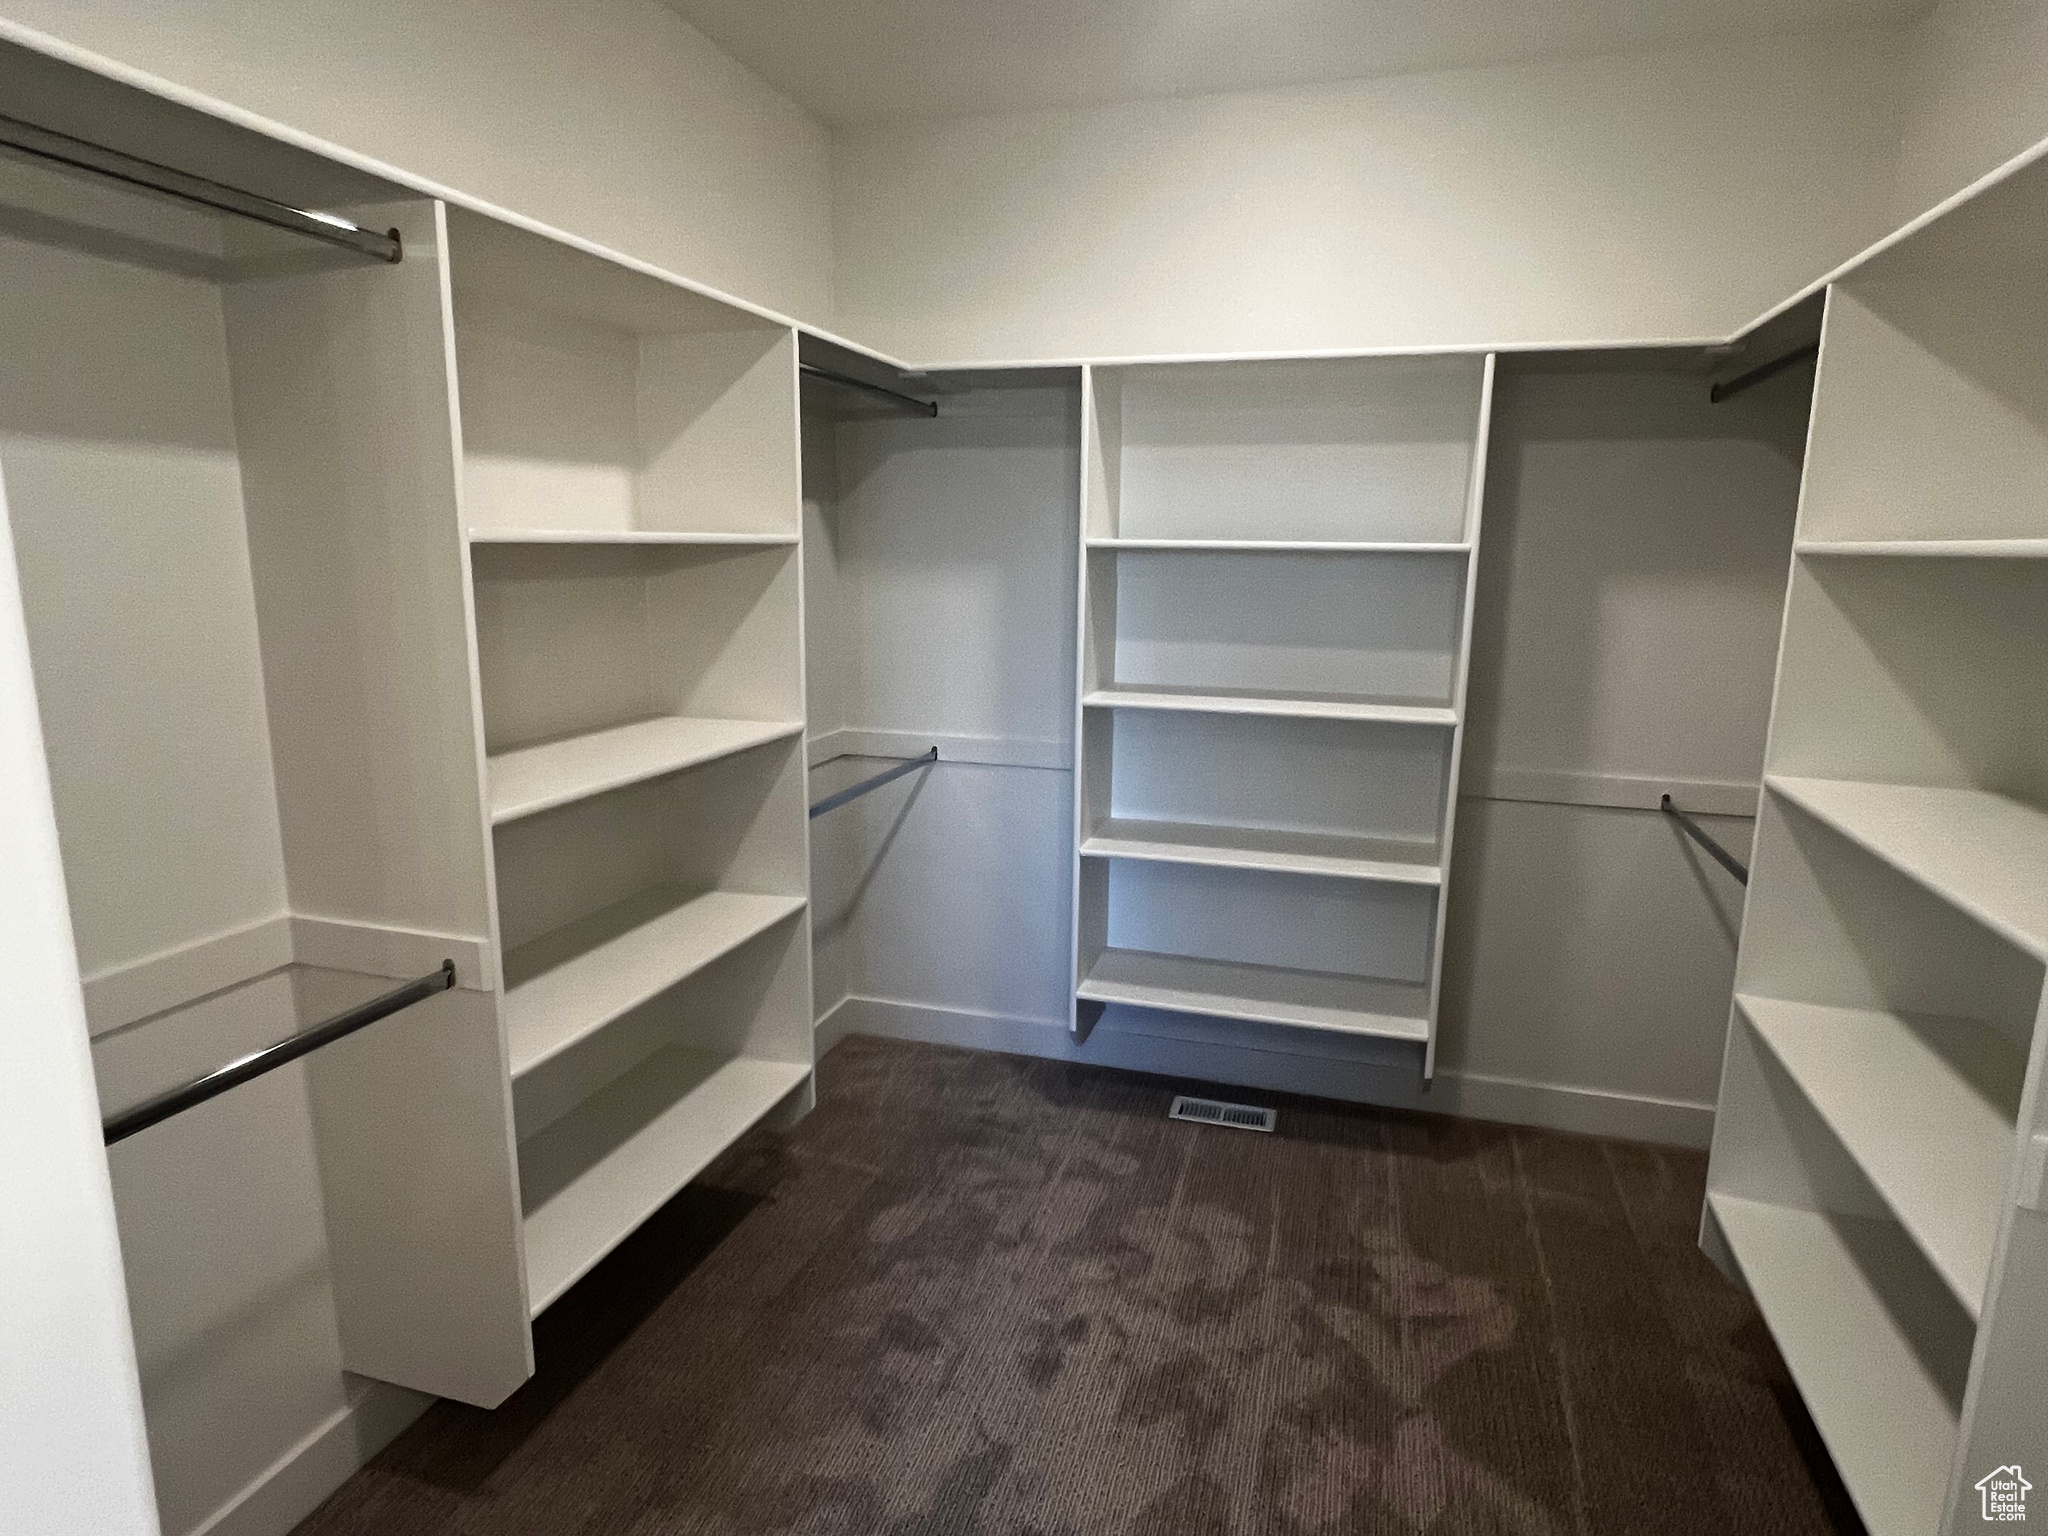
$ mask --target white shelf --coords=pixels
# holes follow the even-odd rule
[[[1799,542],[1797,549],[1801,555],[1836,557],[1903,557],[1985,559],[2048,559],[2048,539],[2036,538],[1971,539],[1812,540]]]
[[[1256,539],[1201,539],[1090,537],[1085,542],[1090,549],[1248,553],[1426,554],[1468,554],[1473,546],[1464,542],[1401,541],[1397,540],[1355,541]]]
[[[1907,1238],[1890,1222],[1833,1217],[1715,1193],[1707,1197],[1712,1211],[1871,1536],[1927,1536],[1938,1529],[1957,1433],[1957,1410],[1866,1275],[1889,1272],[1892,1258],[1915,1264]]]
[[[809,1076],[807,1064],[724,1056],[672,1047],[657,1053],[519,1146],[530,1308],[537,1315]]]
[[[805,907],[804,898],[715,891],[697,894],[661,887],[513,949],[505,955],[505,1019],[512,1077],[518,1078]]]
[[[1981,1314],[2016,1136],[2010,1113],[1997,1100],[2016,1103],[2025,1065],[2019,1050],[1982,1022],[1956,1019],[1903,1019],[1895,1014],[1738,995],[1738,1006],[1973,1318]]]
[[[554,529],[472,526],[467,533],[471,544],[550,544],[628,546],[724,546],[755,547],[796,545],[798,537],[795,533],[688,532],[624,529]]]
[[[1285,717],[1331,719],[1451,727],[1458,723],[1457,711],[1449,707],[1315,695],[1256,694],[1223,690],[1195,691],[1140,685],[1126,685],[1088,692],[1081,701],[1085,707],[1147,709]]]
[[[1112,818],[1104,821],[1080,844],[1082,856],[1146,860],[1434,886],[1442,884],[1443,876],[1435,847],[1389,840],[1253,828]]]
[[[492,824],[501,824],[610,790],[694,766],[803,732],[800,721],[764,721],[666,716],[493,755],[488,762]]]
[[[1134,950],[1108,949],[1102,954],[1076,989],[1080,998],[1224,1018],[1419,1042],[1429,1038],[1428,989],[1420,985],[1329,973],[1206,960]]]
[[[1770,775],[1767,786],[2033,956],[2048,960],[2048,813],[1987,791],[1791,777]]]

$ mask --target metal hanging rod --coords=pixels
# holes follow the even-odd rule
[[[1660,809],[1678,822],[1684,831],[1740,883],[1746,886],[1749,881],[1749,872],[1746,866],[1736,859],[1686,813],[1675,806],[1669,794],[1663,794],[1660,801]]]
[[[376,233],[333,214],[300,208],[15,119],[0,114],[0,145],[18,152],[283,229],[393,264],[402,260],[402,247],[398,230]]]
[[[321,1024],[256,1051],[196,1079],[145,1100],[104,1122],[104,1143],[109,1146],[423,1000],[453,987],[457,979],[453,960],[444,960],[438,971],[412,981],[331,1018]]]
[[[871,394],[928,417],[937,417],[939,408],[936,402],[919,399],[892,389],[806,362],[799,362],[800,373]]]
[[[921,767],[928,766],[939,761],[938,747],[934,746],[918,757],[903,761],[888,769],[811,805],[808,813],[812,819],[864,795]]]
[[[1727,381],[1714,383],[1710,389],[1710,403],[1719,403],[1737,394],[1741,393],[1790,368],[1804,362],[1817,359],[1819,352],[1819,342],[1813,342],[1757,366]]]

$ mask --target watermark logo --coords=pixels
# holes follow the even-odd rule
[[[2026,1521],[2025,1498],[2031,1488],[2017,1463],[1997,1468],[1975,1484],[1982,1498],[1982,1517],[1986,1522],[2017,1523]]]

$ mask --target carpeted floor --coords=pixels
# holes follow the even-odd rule
[[[792,1130],[751,1135],[542,1319],[538,1376],[495,1414],[440,1403],[301,1527],[301,1536],[740,1536],[797,1531],[810,1536],[1305,1536],[1309,1533],[1837,1534],[1860,1530],[1756,1314],[1695,1250],[1702,1155],[1243,1092],[1282,1111],[1277,1136],[1168,1122],[1165,1079],[852,1036],[821,1065],[819,1109]]]

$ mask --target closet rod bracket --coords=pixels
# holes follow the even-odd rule
[[[1669,793],[1661,795],[1660,810],[1676,820],[1684,832],[1740,883],[1746,887],[1749,882],[1749,870],[1708,833],[1689,815],[1675,806]]]

